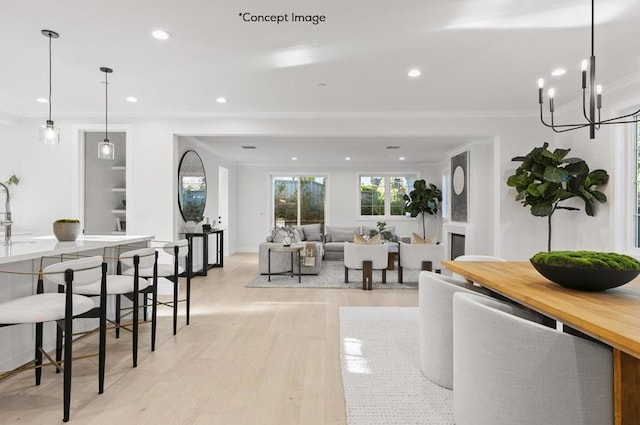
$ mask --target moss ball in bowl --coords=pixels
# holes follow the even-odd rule
[[[592,251],[552,251],[536,253],[530,260],[535,269],[545,277],[555,283],[573,289],[588,291],[600,291],[624,285],[634,279],[640,272],[640,262],[632,257],[623,254]]]

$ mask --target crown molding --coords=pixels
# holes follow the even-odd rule
[[[155,111],[113,111],[109,113],[110,118],[129,119],[258,119],[386,119],[430,119],[517,118],[526,118],[535,117],[537,112],[533,110],[529,111],[498,110],[494,111],[446,111],[319,111],[297,112],[293,111],[285,112],[236,112],[216,113],[203,111],[185,112]],[[56,119],[98,119],[104,115],[104,111],[78,111],[56,110]],[[15,116],[23,118],[43,118],[42,111],[35,111],[31,110],[14,112]]]

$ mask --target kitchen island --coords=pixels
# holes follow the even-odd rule
[[[0,297],[2,301],[35,293],[37,282],[37,272],[43,267],[56,262],[73,259],[75,254],[86,256],[96,255],[112,257],[104,260],[109,264],[109,273],[115,273],[115,258],[118,252],[147,246],[154,237],[149,235],[82,235],[74,242],[58,242],[54,236],[14,237],[10,246],[0,245]],[[10,370],[33,359],[34,341],[34,327],[30,324],[0,327],[0,371]],[[55,347],[55,323],[46,323],[44,330],[44,345],[47,350]],[[74,328],[84,330],[95,326],[95,319],[75,319]],[[45,285],[45,292],[56,291],[55,285]]]

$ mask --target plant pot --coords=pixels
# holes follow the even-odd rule
[[[80,222],[53,222],[53,232],[57,240],[61,242],[68,241],[75,241],[80,234],[82,229]]]

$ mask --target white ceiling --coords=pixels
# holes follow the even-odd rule
[[[46,118],[47,105],[34,102],[37,97],[47,97],[47,39],[39,33],[42,28],[60,32],[60,38],[53,41],[53,117],[100,117],[104,110],[103,74],[97,69],[101,66],[113,67],[109,90],[112,117],[321,116],[396,116],[441,113],[535,114],[537,106],[536,78],[551,79],[550,71],[559,66],[567,67],[567,75],[553,80],[560,104],[574,100],[579,94],[579,62],[589,55],[589,0],[404,0],[395,2],[378,0],[235,0],[185,0],[180,2],[163,0],[46,0],[1,0],[0,9],[0,111],[9,116]],[[640,58],[637,42],[640,35],[640,0],[596,0],[596,49],[599,83],[606,84],[638,74]],[[325,23],[247,23],[238,15],[243,12],[258,14],[325,14]],[[150,31],[162,27],[174,35],[164,43],[150,37]],[[419,67],[423,74],[415,80],[407,77],[408,69]],[[140,99],[134,105],[124,100],[130,94]],[[228,97],[228,104],[216,104],[217,96]]]

